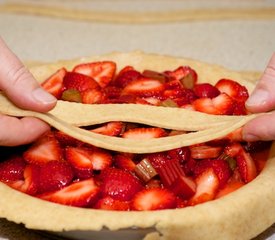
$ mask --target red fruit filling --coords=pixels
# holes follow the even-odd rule
[[[71,206],[120,211],[138,210],[156,210],[176,208],[181,208],[198,204],[222,197],[231,192],[236,190],[254,179],[264,167],[269,152],[270,142],[247,143],[242,140],[241,129],[235,131],[222,138],[201,144],[169,150],[164,152],[147,154],[120,153],[98,148],[79,141],[57,130],[53,129],[30,145],[16,148],[3,148],[0,165],[0,180],[11,187],[27,194],[52,202]],[[45,89],[58,98],[67,101],[81,102],[86,104],[117,103],[132,103],[171,107],[181,107],[212,114],[241,115],[248,114],[244,104],[249,95],[246,88],[233,80],[227,79],[218,80],[214,86],[208,83],[197,83],[197,72],[189,66],[180,66],[176,69],[159,72],[152,70],[139,71],[130,66],[126,66],[116,74],[116,63],[109,61],[78,64],[70,71],[64,68],[60,69],[41,84]],[[185,132],[165,129],[137,124],[118,122],[110,122],[90,127],[90,131],[110,136],[138,139],[159,138],[179,134],[185,134]]]

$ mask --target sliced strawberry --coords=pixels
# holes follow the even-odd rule
[[[99,192],[99,188],[96,184],[93,178],[89,178],[91,179],[83,180],[78,182],[72,183],[72,184],[57,191],[38,195],[41,199],[50,201],[56,203],[61,204],[78,207],[84,207],[89,206],[95,202],[97,200]]]
[[[93,174],[93,163],[92,165],[90,154],[91,156],[91,150],[83,147],[67,147],[64,152],[65,158],[71,165],[73,167],[76,177],[80,178],[81,179],[85,179],[90,178]]]
[[[204,159],[199,161],[198,161],[195,167],[194,171],[194,175],[197,176],[201,175],[203,172],[209,168],[212,168],[214,171],[219,180],[219,186],[222,187],[224,186],[232,175],[232,171],[227,161],[220,159]]]
[[[146,139],[157,138],[167,136],[167,134],[165,130],[161,128],[154,127],[151,127],[147,128],[136,128],[130,129],[124,132],[122,135],[123,138],[140,139]]]
[[[241,181],[231,180],[233,181],[228,181],[228,182],[223,188],[219,190],[216,196],[216,198],[220,198],[230,193],[235,191],[241,187],[245,185],[242,181]]]
[[[200,84],[196,84],[194,87],[194,91],[197,97],[202,98],[212,98],[217,97],[220,93],[220,92],[217,88],[212,85],[208,83],[202,83]]]
[[[170,99],[174,100],[177,105],[180,106],[192,103],[194,101],[198,98],[197,97],[192,89],[166,89],[163,94],[163,98],[166,99]]]
[[[197,74],[193,69],[188,66],[183,66],[179,67],[173,71],[167,71],[163,73],[174,79],[179,80],[180,80],[183,86],[188,89],[192,89],[193,88],[197,81]]]
[[[19,180],[7,182],[8,185],[13,188],[17,190],[31,195],[35,195],[37,193],[39,186],[39,181],[40,167],[36,165],[30,164],[31,165],[27,165],[24,170],[24,180]]]
[[[245,87],[241,85],[237,82],[229,79],[222,79],[218,81],[215,86],[219,91],[225,93],[231,97],[235,100],[239,102],[245,102],[249,96],[248,91]]]
[[[96,62],[80,64],[76,66],[73,70],[73,72],[81,73],[82,74],[88,76],[92,78],[102,87],[106,87],[113,78],[116,70],[116,65],[114,62],[110,61],[103,61],[101,62]]]
[[[170,158],[173,159],[177,159],[179,162],[181,164],[188,161],[191,157],[191,152],[189,147],[180,147],[182,148],[178,148],[170,150],[167,152]]]
[[[88,89],[84,91],[83,91],[81,95],[82,95],[82,103],[89,104],[94,104],[103,103],[105,101],[106,97],[104,94],[104,92],[98,89]]]
[[[160,179],[156,179],[154,178],[150,180],[146,183],[145,187],[148,188],[163,188],[163,185]]]
[[[175,208],[177,204],[176,197],[172,192],[166,189],[156,188],[148,188],[150,189],[145,189],[137,193],[133,199],[131,203],[131,206],[132,210],[142,211],[149,210],[155,210],[168,209]]]
[[[201,145],[191,146],[190,148],[191,156],[192,158],[197,159],[213,158],[217,158],[221,153],[222,151],[222,147],[218,146],[210,146],[203,144]]]
[[[122,94],[127,95],[133,95],[141,97],[154,97],[161,96],[162,93],[164,89],[164,84],[158,80],[146,78],[143,77],[130,82],[127,86],[123,88]]]
[[[38,139],[28,150],[24,152],[23,157],[28,163],[39,164],[37,165],[42,164],[49,161],[57,160],[61,160],[62,158],[62,151],[59,143],[52,132],[48,132]]]
[[[103,125],[97,128],[90,130],[93,132],[105,135],[112,136],[118,136],[124,131],[125,125],[123,122],[115,121],[117,122],[110,122]]]
[[[21,156],[15,155],[6,160],[2,162],[0,162],[0,181],[7,182],[12,181],[23,180],[24,178],[23,174],[26,166],[26,163]]]
[[[95,89],[99,88],[99,86],[97,82],[92,78],[88,76],[79,73],[73,72],[67,72],[67,74],[65,76],[63,81],[64,87],[65,90],[72,89],[79,90],[77,91],[82,92],[88,89]]]
[[[101,187],[101,192],[104,197],[109,196],[110,196],[115,199],[124,201],[128,201],[132,199],[135,194],[139,191],[143,189],[143,187],[139,179],[130,173],[124,170],[112,168],[109,168],[102,172],[101,176],[102,180]]]
[[[113,161],[113,157],[112,157],[111,153],[106,150],[94,147],[90,156],[91,161],[93,166],[93,170],[100,171],[101,171],[110,167]]]
[[[130,210],[130,202],[128,201],[123,201],[115,199],[109,196],[102,198],[98,200],[94,207],[94,208],[104,210],[109,210],[122,211],[126,211]]]
[[[195,109],[196,110],[202,112],[209,113],[207,114],[224,115],[230,115],[233,113],[234,105],[234,101],[230,96],[225,93],[221,93],[221,94],[214,98],[200,98],[195,100],[192,104]]]
[[[58,70],[41,84],[42,87],[48,92],[57,98],[59,98],[61,95],[63,87],[63,80],[67,72],[68,71],[64,68],[62,68]]]
[[[38,192],[41,193],[53,191],[60,189],[68,185],[72,182],[74,176],[73,171],[71,167],[67,162],[63,161],[50,161],[40,166],[39,183],[39,187]]]
[[[106,97],[105,101],[111,100],[113,99],[117,99],[121,96],[122,88],[114,86],[108,86],[102,89],[102,90],[104,94]]]
[[[235,158],[240,175],[242,179],[245,183],[247,183],[253,180],[257,175],[257,169],[255,163],[250,154],[251,153],[246,152],[244,148],[238,143],[232,143],[225,148],[225,153],[230,156],[234,158]]]
[[[133,161],[131,157],[121,154],[117,154],[114,158],[114,164],[117,168],[130,171],[134,171],[134,170],[136,166],[135,162]]]
[[[83,142],[80,141],[60,131],[55,131],[54,133],[56,138],[62,147],[71,146],[79,146],[83,145]]]
[[[243,150],[241,150],[237,156],[234,158],[236,158],[237,166],[243,181],[246,183],[247,183],[253,180],[257,175],[257,169],[255,163],[250,154],[246,152]]]
[[[141,73],[133,69],[133,67],[127,66],[121,70],[116,78],[114,79],[113,84],[114,85],[118,87],[122,88],[126,87],[129,83],[142,77]]]
[[[206,202],[214,199],[217,192],[219,188],[219,179],[212,168],[208,168],[210,169],[207,169],[200,175],[195,179],[197,187],[195,195],[188,201],[188,204],[192,206],[197,204]]]

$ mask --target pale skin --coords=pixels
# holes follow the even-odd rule
[[[12,51],[8,47],[0,36],[0,89],[19,107],[40,112],[46,112],[53,108],[56,103],[56,99],[41,88],[32,75]],[[49,125],[38,119],[30,117],[18,118],[7,116],[0,113],[0,146],[13,146],[25,144],[32,142],[49,129]]]
[[[265,112],[270,112],[270,114],[265,114],[254,119],[245,125],[243,129],[243,138],[248,141],[267,140],[275,140],[275,79],[275,54],[274,52],[261,78],[257,84],[256,87],[250,96],[246,103],[246,106],[249,111],[254,113]]]

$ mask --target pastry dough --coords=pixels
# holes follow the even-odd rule
[[[235,8],[208,8],[170,10],[158,11],[144,11],[140,12],[134,11],[119,11],[105,10],[81,9],[76,9],[65,4],[56,5],[27,2],[23,3],[19,1],[11,3],[7,3],[0,6],[0,12],[19,13],[44,16],[53,17],[76,20],[118,23],[159,23],[166,22],[189,21],[198,21],[228,19],[275,19],[275,7],[255,7],[239,8],[238,6]]]
[[[258,177],[248,184],[234,192],[222,198],[195,206],[181,209],[153,211],[131,212],[108,211],[70,207],[41,200],[16,191],[1,183],[0,188],[0,216],[17,223],[23,223],[27,228],[59,232],[66,231],[91,231],[128,229],[133,232],[143,228],[148,228],[150,233],[144,238],[148,240],[155,239],[207,240],[218,239],[250,239],[256,236],[274,223],[275,217],[275,146],[272,146],[270,157],[265,167]],[[81,62],[105,60],[111,60],[116,62],[119,70],[126,65],[133,65],[137,70],[150,69],[158,71],[176,68],[180,65],[189,65],[197,71],[200,81],[213,83],[222,78],[230,78],[247,85],[250,92],[253,88],[253,83],[245,81],[242,74],[230,71],[220,66],[207,64],[192,60],[136,52],[132,53],[114,53],[109,55],[84,58],[72,61],[64,61],[51,64],[33,67],[31,71],[40,82],[60,67],[65,67],[69,69]]]

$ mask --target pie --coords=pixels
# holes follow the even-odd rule
[[[0,216],[17,223],[22,223],[28,228],[55,232],[115,230],[132,229],[150,229],[144,239],[240,239],[250,239],[256,236],[274,223],[275,209],[275,189],[274,185],[275,169],[272,142],[246,143],[242,141],[240,129],[222,138],[162,152],[138,154],[112,151],[89,145],[73,138],[53,128],[31,145],[9,149],[0,163],[0,194]],[[182,108],[204,112],[215,115],[244,115],[248,114],[244,106],[245,101],[254,87],[253,83],[245,80],[246,74],[234,72],[218,66],[187,59],[134,52],[132,53],[114,53],[106,55],[35,66],[30,70],[43,87],[59,99],[77,104],[138,104]],[[109,136],[143,140],[149,138],[162,138],[187,133],[179,130],[172,130],[136,123],[113,121],[92,126],[84,126],[86,130]]]

